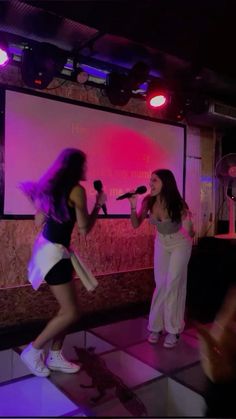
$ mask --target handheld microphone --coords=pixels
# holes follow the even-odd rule
[[[140,186],[134,191],[136,192],[128,192],[116,198],[116,200],[121,200],[132,197],[133,195],[138,194],[142,194],[146,193],[147,189],[146,186]]]
[[[97,192],[101,192],[103,190],[103,186],[101,180],[96,180],[93,182],[94,188]],[[102,209],[105,215],[107,215],[107,208],[105,202],[102,206]]]

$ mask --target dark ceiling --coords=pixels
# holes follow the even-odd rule
[[[236,62],[234,55],[236,38],[235,34],[236,18],[236,0],[157,0],[129,1],[125,0],[95,1],[86,0],[82,1],[46,1],[8,0],[0,3],[0,10],[4,4],[11,6],[2,21],[5,26],[3,30],[9,32],[14,31],[13,26],[18,24],[20,33],[29,38],[55,43],[61,47],[66,46],[70,53],[79,55],[87,59],[91,59],[129,69],[138,61],[145,61],[149,66],[151,75],[155,76],[159,75],[171,84],[174,90],[196,92],[227,104],[236,106]],[[34,21],[35,10],[37,17]],[[14,10],[18,15],[14,17]]]
[[[197,66],[203,66],[213,70],[222,75],[228,76],[236,79],[236,61],[234,57],[235,46],[236,4],[235,0],[167,0],[119,1],[115,0],[105,1],[27,1],[28,4],[48,10],[60,15],[97,29],[102,32],[121,36],[168,53],[191,62]]]

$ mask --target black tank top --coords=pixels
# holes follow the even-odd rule
[[[47,217],[44,226],[42,234],[43,234],[44,238],[45,238],[51,242],[61,244],[66,247],[69,248],[72,233],[76,219],[76,216],[75,209],[71,207],[68,207],[70,216],[70,220],[60,223],[56,221],[50,217]]]

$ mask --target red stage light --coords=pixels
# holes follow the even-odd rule
[[[155,94],[153,97],[149,98],[149,105],[154,108],[162,107],[165,103],[166,103],[167,99],[164,95],[160,94]]]
[[[160,108],[164,106],[168,103],[170,95],[167,88],[165,84],[165,81],[161,79],[153,79],[149,84],[147,91],[146,101],[148,106],[152,108]]]

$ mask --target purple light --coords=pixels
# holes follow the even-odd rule
[[[4,66],[8,63],[9,59],[7,52],[1,48],[0,49],[0,66]]]
[[[86,72],[90,75],[94,77],[101,78],[105,80],[108,73],[108,71],[106,70],[99,69],[85,64],[81,64],[80,67]]]

